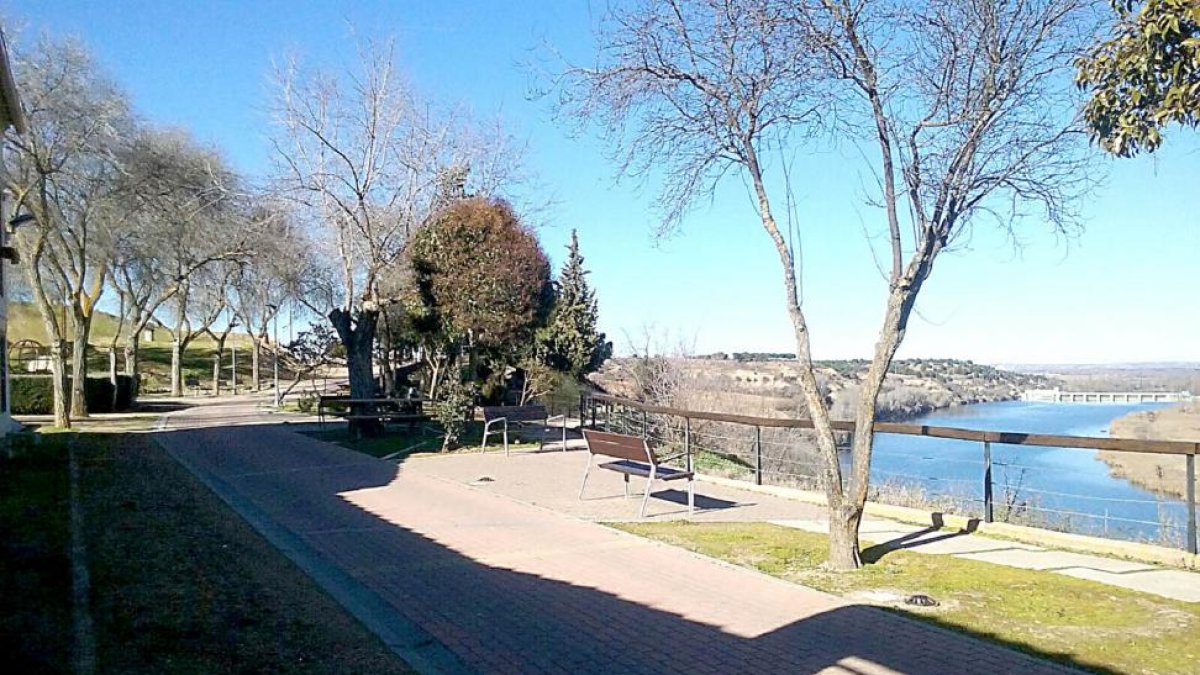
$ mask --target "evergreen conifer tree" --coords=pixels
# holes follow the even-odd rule
[[[583,257],[580,253],[577,234],[573,229],[567,260],[555,285],[555,304],[546,325],[540,332],[540,345],[544,362],[553,369],[578,379],[596,370],[612,355],[612,344],[597,330],[598,306],[594,291],[589,287]]]

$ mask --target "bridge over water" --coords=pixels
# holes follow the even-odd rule
[[[1170,392],[1144,391],[1066,391],[1059,389],[1035,389],[1025,391],[1022,396],[1022,400],[1037,402],[1076,403],[1167,403],[1187,401],[1193,397],[1189,391]]]

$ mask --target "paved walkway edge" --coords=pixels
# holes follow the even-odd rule
[[[231,486],[219,478],[197,467],[156,438],[161,448],[215,494],[262,536],[303,571],[346,610],[383,641],[385,645],[419,673],[467,674],[473,672],[460,662],[457,656],[418,625],[402,617],[398,611],[367,587],[329,562],[297,536],[274,522],[269,516],[243,497]]]

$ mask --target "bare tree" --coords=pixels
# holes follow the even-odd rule
[[[243,262],[233,280],[231,291],[231,308],[251,338],[251,389],[259,392],[261,384],[260,359],[263,344],[267,339],[270,322],[287,302],[295,297],[300,288],[312,289],[315,266],[305,233],[296,229],[290,209],[281,201],[263,197],[255,207],[255,218],[261,223],[258,234],[251,247],[253,252]],[[314,299],[322,296],[321,292],[314,292]]]
[[[676,225],[697,197],[710,195],[721,178],[733,171],[747,181],[759,220],[780,260],[788,313],[795,337],[801,395],[814,424],[830,515],[830,565],[841,570],[859,567],[858,529],[867,495],[877,397],[889,366],[903,338],[918,295],[939,256],[976,223],[991,221],[1008,230],[1034,214],[1058,232],[1071,229],[1073,198],[1088,186],[1075,95],[1069,82],[1073,58],[1090,40],[1093,4],[1082,0],[933,0],[927,3],[850,0],[666,0],[638,3],[610,12],[601,31],[598,66],[567,70],[562,91],[565,112],[601,123],[617,148],[624,172],[644,177],[665,173],[661,199],[668,227]],[[849,483],[844,483],[830,416],[813,367],[809,332],[797,280],[796,247],[804,230],[822,227],[818,214],[778,220],[790,202],[786,164],[775,157],[798,150],[816,133],[825,133],[861,148],[878,183],[889,245],[886,304],[873,358],[858,395]]]
[[[126,374],[136,375],[140,335],[160,311],[174,304],[173,316],[178,319],[180,306],[186,311],[189,300],[177,297],[193,291],[192,278],[210,266],[246,258],[262,223],[251,216],[247,192],[240,180],[215,151],[199,146],[182,131],[150,129],[136,136],[124,160],[126,192],[136,197],[137,207],[122,232],[112,242],[113,262],[112,284],[127,302],[129,332],[126,347]],[[172,357],[172,393],[181,394],[179,375],[181,353]],[[187,327],[180,323],[174,328],[182,330]]]
[[[22,104],[31,127],[28,134],[9,134],[4,138],[11,155],[3,170],[5,185],[19,208],[27,209],[34,217],[34,224],[18,232],[25,273],[50,343],[56,426],[70,427],[70,417],[86,415],[84,391],[88,342],[94,310],[104,288],[108,261],[98,254],[97,243],[120,217],[122,205],[117,198],[118,147],[131,132],[134,122],[124,93],[100,73],[83,47],[73,41],[55,42],[43,37],[30,50],[18,52],[15,64],[22,91]],[[72,384],[68,411],[66,376],[68,341],[72,342]]]
[[[273,140],[281,186],[301,207],[327,265],[336,270],[339,296],[333,306],[320,307],[305,295],[300,296],[312,310],[327,316],[345,348],[352,395],[362,397],[374,394],[373,352],[380,311],[397,300],[380,290],[381,273],[398,259],[411,233],[427,219],[435,207],[440,178],[452,167],[468,168],[472,191],[489,195],[511,178],[520,162],[503,135],[490,136],[470,126],[455,110],[436,107],[421,99],[397,68],[391,43],[380,48],[370,45],[361,50],[359,68],[339,76],[304,70],[296,60],[288,61],[276,74],[276,93],[273,110],[277,133]]]

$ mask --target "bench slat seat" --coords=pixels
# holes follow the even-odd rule
[[[630,460],[620,460],[597,465],[601,468],[607,469],[622,473],[644,477],[650,477],[652,466],[644,462],[637,462]],[[683,469],[673,468],[659,465],[656,469],[655,478],[660,480],[667,481],[692,478],[694,474]]]
[[[484,426],[481,444],[481,452],[486,449],[489,434],[502,432],[505,454],[509,456],[509,447],[508,430],[510,423],[518,427],[531,426],[541,427],[539,442],[539,451],[544,447],[546,433],[552,430],[561,429],[562,449],[565,453],[567,446],[566,432],[567,428],[566,417],[562,415],[551,416],[544,405],[527,405],[523,406],[481,406],[484,422]],[[493,431],[492,427],[497,424],[502,425],[500,432]],[[555,426],[550,423],[556,419],[561,420],[561,426]]]
[[[586,482],[596,456],[610,457],[616,460],[602,463],[597,466],[624,474],[626,496],[628,496],[629,475],[644,476],[647,480],[638,517],[644,517],[653,481],[657,480],[668,481],[684,479],[688,481],[688,499],[689,515],[694,514],[694,472],[664,465],[645,439],[634,436],[584,429],[582,433],[588,450],[588,459],[579,493],[579,499],[583,499]]]

